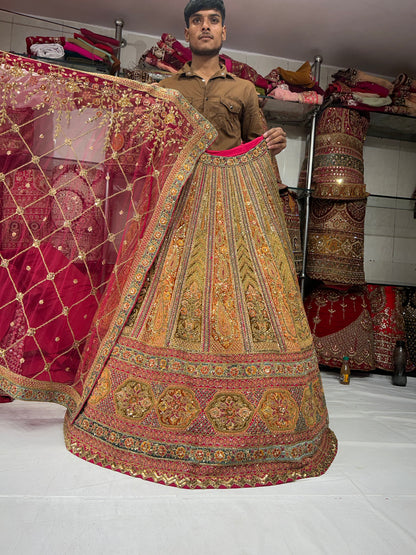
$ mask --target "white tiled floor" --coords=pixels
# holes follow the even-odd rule
[[[63,407],[18,401],[0,406],[0,551],[4,555],[86,554],[205,555],[224,553],[231,555],[295,554],[412,555],[416,553],[416,378],[409,377],[406,388],[392,386],[390,376],[380,375],[353,376],[350,386],[340,386],[335,373],[323,373],[323,377],[331,425],[339,440],[339,453],[325,476],[272,487],[236,490],[188,491],[155,484],[100,468],[77,458],[65,450],[62,434]]]

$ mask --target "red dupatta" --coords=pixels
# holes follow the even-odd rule
[[[215,138],[215,129],[176,92],[128,80],[76,71],[0,52],[0,390],[15,398],[59,402],[73,413],[99,375],[101,365],[132,307],[166,232],[180,192],[199,157]]]

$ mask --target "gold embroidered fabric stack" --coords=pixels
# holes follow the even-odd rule
[[[328,107],[323,111],[317,124],[312,185],[311,215],[310,220],[308,242],[307,275],[312,278],[328,283],[350,286],[365,283],[363,260],[364,238],[364,223],[367,193],[364,182],[363,145],[369,123],[368,114],[341,107]]]

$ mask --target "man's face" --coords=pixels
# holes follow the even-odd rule
[[[189,19],[189,28],[185,28],[185,38],[189,43],[192,53],[201,56],[212,56],[218,54],[226,37],[226,29],[222,22],[221,14],[216,10],[202,10],[193,14]]]

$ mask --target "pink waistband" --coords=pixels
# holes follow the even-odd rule
[[[236,147],[226,150],[219,151],[207,150],[206,153],[215,156],[228,157],[237,156],[243,154],[247,152],[257,145],[263,140],[263,136],[260,136],[247,143],[242,144]]]

